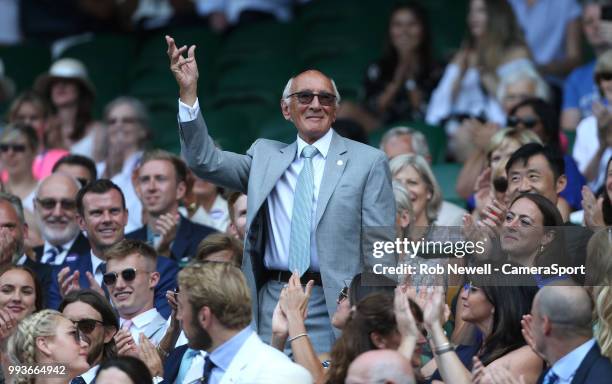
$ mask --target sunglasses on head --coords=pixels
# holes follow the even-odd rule
[[[520,125],[522,125],[527,128],[530,129],[534,128],[539,122],[539,118],[532,117],[522,118],[522,119],[515,116],[510,116],[507,120],[507,126],[512,127],[516,127]]]
[[[22,144],[0,144],[0,152],[7,152],[11,150],[15,153],[20,153],[25,152],[26,148],[26,145]]]
[[[116,272],[108,272],[103,275],[103,281],[105,285],[110,286],[114,285],[117,281],[119,274],[121,275],[122,279],[126,282],[130,282],[136,279],[137,270],[133,268],[127,268],[118,273]]]
[[[346,287],[343,287],[339,294],[338,298],[338,302],[342,302],[343,300],[348,299],[348,287],[344,286]]]
[[[82,319],[77,321],[73,321],[79,331],[85,334],[90,334],[95,328],[97,324],[104,326],[104,322],[98,320],[92,319]]]
[[[318,93],[314,93],[310,91],[300,91],[289,95],[289,97],[296,97],[300,104],[308,105],[313,101],[315,96],[317,96],[320,104],[324,106],[330,106],[334,105],[336,100],[336,96],[332,94],[324,92]]]
[[[36,200],[41,207],[46,210],[51,210],[56,207],[59,202],[63,210],[74,210],[76,207],[76,201],[69,199],[64,199],[58,200],[51,198],[47,198],[39,199],[37,198]]]

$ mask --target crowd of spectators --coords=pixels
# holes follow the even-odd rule
[[[360,99],[343,101],[334,81],[315,68],[294,75],[280,91],[280,114],[298,129],[293,144],[260,138],[244,155],[222,150],[208,133],[206,108],[201,108],[197,85],[203,63],[196,63],[195,45],[166,36],[170,70],[178,85],[176,136],[180,139],[181,155],[153,147],[150,113],[142,99],[118,94],[104,106],[100,120],[95,115],[96,88],[85,65],[75,58],[61,58],[19,94],[0,60],[0,102],[8,102],[0,143],[0,383],[33,383],[53,381],[35,369],[54,368],[57,383],[86,384],[97,383],[444,383],[509,384],[612,383],[612,93],[612,0],[469,0],[465,36],[448,63],[434,56],[435,18],[418,2],[399,3],[391,9],[381,57],[366,68]],[[23,1],[0,1],[0,45],[18,44],[29,38],[59,39],[87,32],[140,32],[176,25],[191,25],[226,34],[246,23],[291,20],[294,8],[309,1],[273,0]],[[381,262],[388,266],[464,267],[466,272],[429,277],[427,271],[378,274],[368,256],[370,242],[379,238],[422,242],[476,242],[484,249],[461,256],[415,248],[388,253]],[[436,172],[438,146],[428,128],[445,132],[445,163],[459,163],[460,170],[452,182],[461,201],[447,201]],[[583,34],[596,57],[581,67]],[[349,139],[382,134],[378,148]],[[555,266],[567,268],[561,274],[542,272]],[[506,269],[530,271],[508,275]]]

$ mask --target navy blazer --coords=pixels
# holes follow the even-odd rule
[[[38,279],[44,294],[44,299],[43,304],[46,308],[46,305],[49,301],[49,293],[53,278],[53,268],[49,265],[43,264],[36,261],[31,260],[29,257],[25,257],[25,262],[24,260],[23,266],[30,268],[34,272]]]
[[[163,369],[164,374],[162,384],[173,384],[177,377],[179,372],[181,362],[184,355],[188,348],[187,344],[181,346],[174,349],[167,357],[164,362]]]
[[[71,255],[67,256],[63,264],[59,266],[53,266],[53,276],[48,296],[48,300],[47,308],[58,309],[62,299],[57,278],[59,271],[66,266],[70,267],[71,273],[77,270],[80,272],[79,277],[79,283],[81,288],[89,288],[89,282],[86,275],[87,270],[93,274],[93,267],[91,262],[90,249],[89,246],[86,251],[76,255]],[[165,294],[167,290],[174,290],[177,286],[177,276],[179,269],[177,263],[167,257],[157,256],[157,271],[160,275],[160,279],[155,289],[155,306],[159,313],[166,319],[170,316],[171,308],[167,301]]]
[[[184,263],[190,260],[196,255],[198,246],[202,239],[213,233],[218,232],[213,228],[195,223],[181,215],[180,216],[180,222],[176,237],[172,244],[171,248],[172,258],[178,262]],[[126,238],[135,239],[147,242],[147,229],[146,225],[134,231],[126,234]]]
[[[77,256],[84,253],[89,252],[90,248],[89,242],[87,238],[83,234],[80,230],[79,233],[74,242],[68,251],[66,258],[70,256]],[[33,250],[35,253],[37,262],[41,262],[44,250],[44,245],[33,248]]]
[[[601,355],[600,348],[596,342],[580,364],[570,384],[608,384],[612,383],[612,362],[606,357]],[[540,377],[537,383],[542,384],[545,377],[549,370],[546,370]]]

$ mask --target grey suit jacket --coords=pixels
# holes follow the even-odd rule
[[[382,152],[374,148],[342,137],[334,132],[326,161],[317,203],[316,216],[316,229],[317,251],[328,312],[331,317],[335,311],[338,293],[344,286],[343,280],[349,280],[362,270],[362,236],[366,227],[382,227],[393,228],[395,223],[395,205],[387,159]],[[196,120],[179,124],[182,154],[193,171],[202,178],[248,195],[247,212],[247,228],[243,268],[252,291],[253,307],[257,308],[258,290],[265,281],[265,274],[263,261],[266,237],[267,198],[280,178],[295,158],[297,153],[297,142],[288,145],[280,142],[259,138],[244,155],[218,150],[209,135],[201,113]]]

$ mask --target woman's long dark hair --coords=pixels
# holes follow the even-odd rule
[[[383,55],[379,61],[382,73],[387,73],[392,76],[398,63],[399,55],[392,43],[389,35],[389,31],[392,19],[397,11],[406,10],[412,13],[421,25],[422,33],[422,38],[417,49],[418,67],[419,72],[415,75],[417,80],[424,76],[428,76],[434,62],[432,51],[432,42],[430,25],[427,13],[421,5],[413,2],[396,4],[392,9],[389,17],[386,31],[387,35]]]
[[[559,122],[559,118],[554,106],[539,98],[528,98],[519,103],[509,112],[509,116],[515,115],[518,109],[527,106],[532,108],[534,112],[538,117],[544,129],[545,135],[547,137],[541,138],[544,145],[551,146],[561,151],[561,148],[559,136],[560,129]]]
[[[94,383],[103,370],[110,368],[116,368],[122,371],[129,377],[133,384],[150,384],[153,380],[150,372],[146,365],[140,359],[130,356],[122,356],[120,357],[102,361],[94,379]]]

